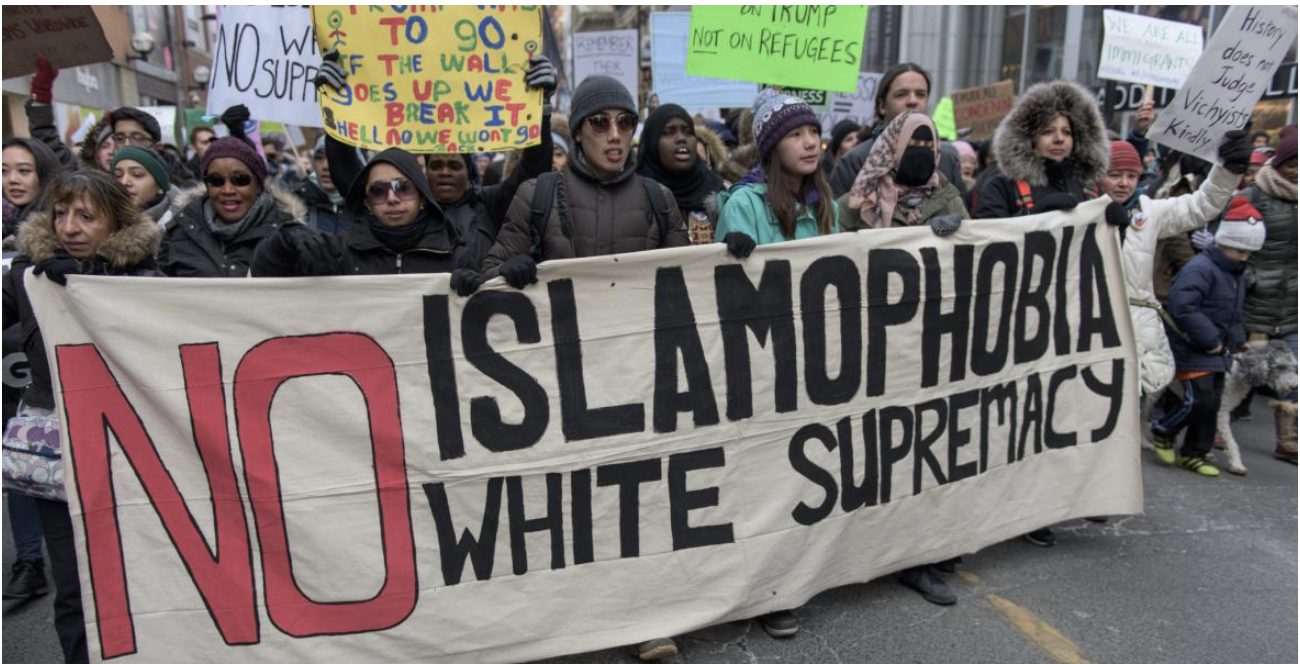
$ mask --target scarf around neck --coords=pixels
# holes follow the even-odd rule
[[[723,180],[707,167],[702,160],[696,157],[690,169],[683,173],[672,173],[665,167],[660,158],[659,142],[665,128],[669,121],[675,118],[683,118],[693,134],[695,130],[694,121],[683,107],[673,104],[665,104],[657,108],[647,120],[642,134],[638,156],[637,174],[656,181],[671,189],[678,206],[683,210],[694,211],[704,210],[704,199],[723,188]]]
[[[1297,183],[1289,182],[1282,177],[1271,164],[1266,164],[1257,172],[1255,181],[1263,192],[1274,198],[1295,202],[1297,198]]]
[[[211,198],[205,194],[203,206],[204,218],[209,229],[215,238],[224,245],[241,235],[246,229],[259,223],[275,209],[275,202],[269,193],[263,189],[243,217],[238,222],[230,223],[226,222],[217,216]]]

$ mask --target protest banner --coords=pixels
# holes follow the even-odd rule
[[[946,141],[955,141],[958,137],[957,130],[958,126],[955,122],[952,97],[945,96],[936,105],[932,118],[940,138]]]
[[[1115,230],[1104,223],[1104,198],[1064,212],[969,224],[941,242],[925,227],[835,235],[762,247],[740,262],[713,245],[543,263],[538,284],[518,291],[495,279],[468,299],[453,295],[446,274],[347,278],[179,280],[70,277],[66,289],[29,275],[26,281],[51,361],[92,658],[124,661],[519,661],[622,645],[797,606],[824,590],[979,549],[1076,516],[1132,514],[1142,509],[1136,355]]]
[[[954,119],[957,128],[972,130],[965,140],[977,141],[991,139],[1002,119],[1010,112],[1015,100],[1015,84],[1008,79],[989,85],[954,91],[951,95]]]
[[[1167,109],[1161,113],[1147,133],[1148,138],[1167,146],[1219,164],[1217,148],[1225,131],[1243,128],[1250,119],[1253,109],[1272,82],[1273,75],[1296,39],[1297,11],[1294,6],[1252,6],[1231,6],[1206,45],[1204,53]]]
[[[573,34],[573,71],[575,88],[587,77],[593,75],[603,75],[612,77],[622,83],[634,99],[640,99],[639,39],[637,29],[581,32]]]
[[[836,124],[843,120],[850,120],[862,127],[870,126],[875,120],[875,96],[882,74],[870,72],[859,72],[856,92],[849,93],[832,93],[828,110],[818,113],[824,135],[829,135]]]
[[[686,71],[688,44],[690,29],[690,12],[652,12],[650,16],[652,79],[661,104],[677,104],[687,108],[741,108],[750,106],[758,91],[756,83],[689,75]]]
[[[43,57],[59,69],[112,60],[113,51],[91,6],[47,5],[6,5],[1,12],[4,50],[3,65],[3,79],[35,73],[37,59]]]
[[[867,5],[693,5],[691,12],[690,42],[688,46],[687,73],[849,93],[855,91],[868,12]]]
[[[327,134],[348,145],[375,150],[398,147],[414,153],[470,153],[519,149],[540,143],[542,111],[541,91],[527,88],[524,76],[531,56],[541,54],[541,15],[537,6],[350,6],[314,5],[311,11],[322,51],[337,47],[341,54],[340,64],[348,75],[344,90],[321,92],[320,112]]]
[[[1097,74],[1098,78],[1148,85],[1181,88],[1201,54],[1204,43],[1200,26],[1138,15],[1105,8],[1103,12],[1104,37]]]
[[[322,57],[312,28],[310,10],[304,6],[268,6],[224,5],[221,10],[211,66],[207,106],[208,115],[218,116],[231,106],[242,104],[248,107],[253,118],[314,127],[323,126],[313,81]]]

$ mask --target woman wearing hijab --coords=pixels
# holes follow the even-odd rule
[[[840,198],[840,203],[847,208],[841,216],[843,230],[916,226],[928,223],[937,235],[948,235],[955,231],[963,219],[969,218],[958,190],[937,169],[940,156],[937,131],[929,117],[919,112],[907,111],[894,118],[876,140],[850,192]]]
[[[200,163],[203,185],[179,194],[176,203],[177,212],[165,231],[158,255],[158,267],[169,276],[190,277],[246,277],[256,245],[284,224],[305,219],[306,211],[301,201],[267,181],[266,162],[248,142],[232,136],[213,141]]]
[[[684,108],[674,103],[658,106],[650,115],[643,130],[636,173],[641,176],[658,182],[670,189],[687,227],[692,245],[713,243],[713,229],[705,210],[705,199],[724,188],[724,181],[700,159],[694,121]]]
[[[173,215],[172,204],[178,190],[172,187],[165,165],[159,155],[150,148],[135,146],[126,146],[116,152],[111,163],[112,174],[126,189],[131,195],[133,203],[161,227],[165,227]]]
[[[928,225],[936,235],[945,236],[955,232],[963,220],[969,218],[958,191],[938,170],[940,155],[937,131],[931,119],[921,112],[906,111],[892,119],[876,139],[850,192],[840,198],[842,229],[846,231]],[[940,605],[952,605],[958,600],[956,594],[934,570],[953,572],[953,560],[910,568],[899,572],[899,582],[917,591],[928,601]]]
[[[418,161],[412,154],[397,148],[389,148],[378,154],[366,165],[348,189],[346,204],[348,211],[360,219],[340,235],[322,233],[303,224],[293,223],[284,225],[259,246],[253,259],[252,274],[259,277],[347,275],[374,275],[452,272],[467,260],[461,235],[445,216]],[[451,155],[459,163],[460,155]],[[483,280],[477,277],[475,288]]]

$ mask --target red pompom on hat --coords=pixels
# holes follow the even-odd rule
[[[1110,163],[1108,170],[1117,171],[1129,171],[1141,173],[1143,169],[1141,159],[1133,145],[1126,141],[1112,141]]]
[[[1267,236],[1262,214],[1243,196],[1237,196],[1231,200],[1215,235],[1215,242],[1218,246],[1253,252],[1261,249]]]

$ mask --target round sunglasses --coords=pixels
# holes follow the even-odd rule
[[[593,131],[599,134],[609,133],[612,122],[615,123],[620,133],[632,133],[635,129],[639,120],[636,115],[629,113],[621,113],[615,120],[611,121],[610,117],[606,115],[597,115],[586,118],[586,121]]]

